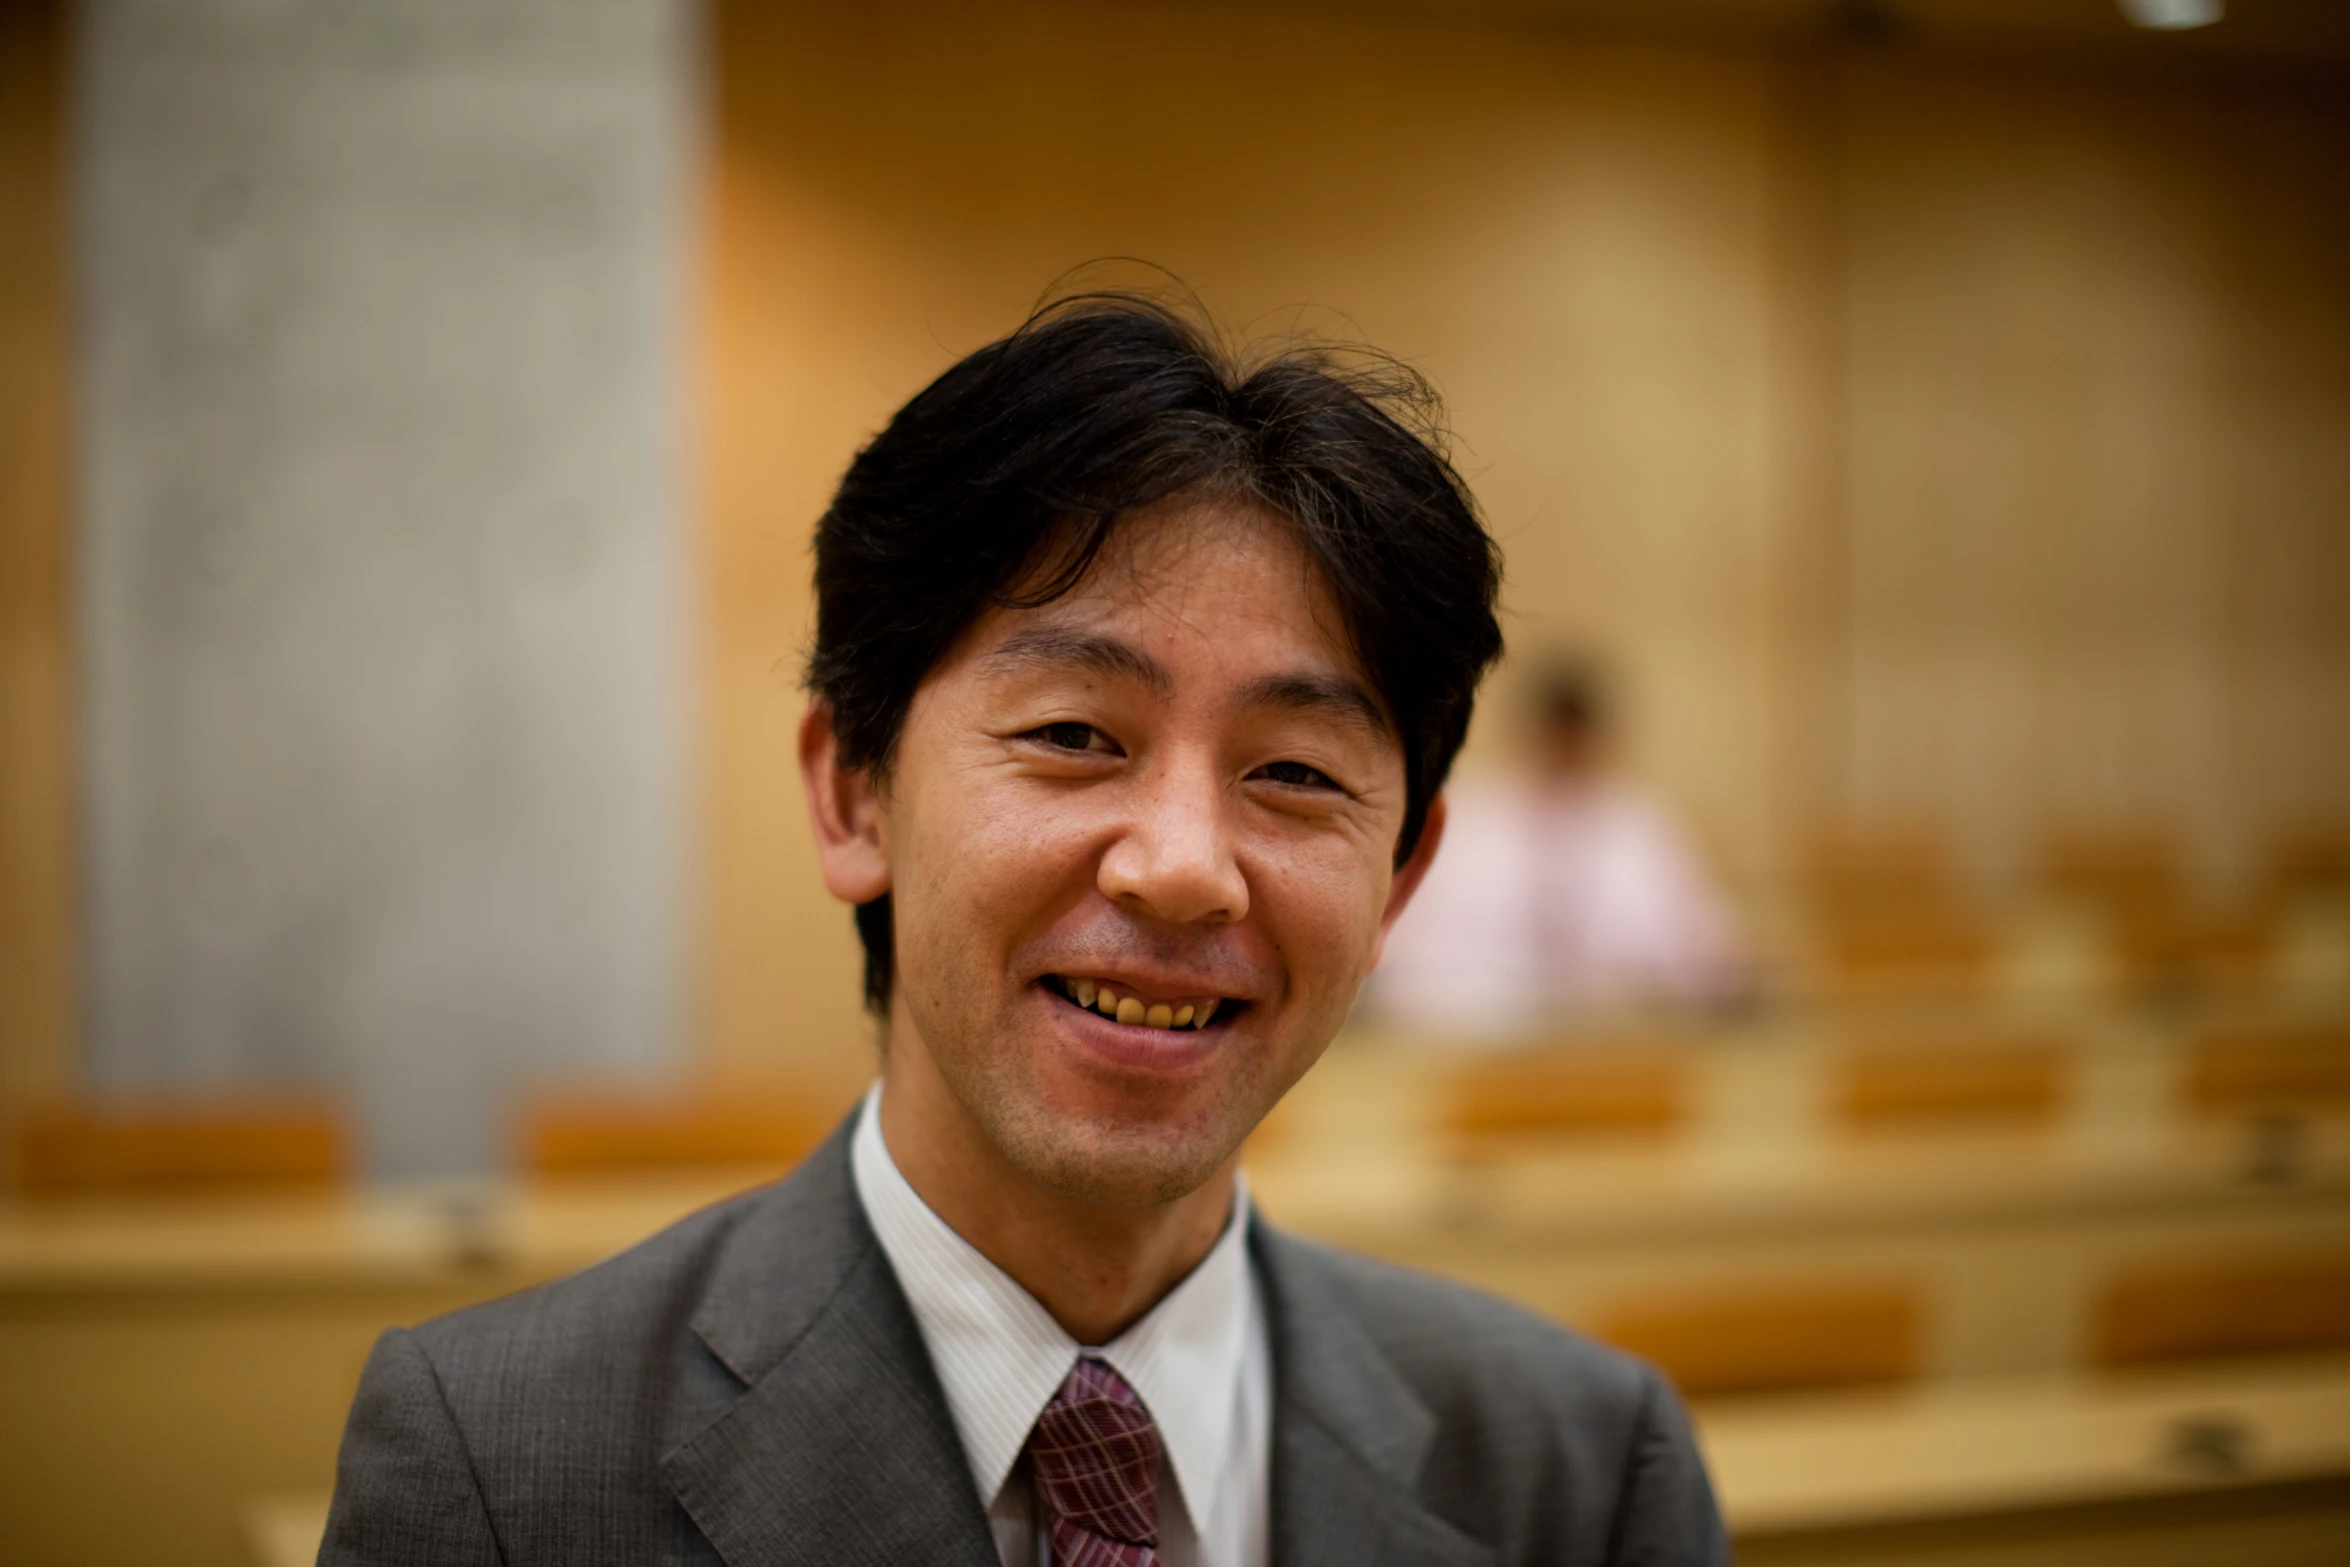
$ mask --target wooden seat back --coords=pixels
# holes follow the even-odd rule
[[[2309,896],[2350,894],[2350,823],[2339,823],[2311,824],[2279,832],[2269,845],[2264,868],[2265,892],[2278,901]]]
[[[797,1164],[829,1132],[831,1118],[814,1116],[802,1099],[777,1091],[706,1091],[679,1093],[568,1092],[543,1094],[526,1102],[521,1114],[517,1140],[522,1171],[533,1177],[566,1177],[734,1167],[785,1170]]]
[[[1998,956],[1998,937],[1983,920],[1954,909],[1917,907],[1843,911],[1821,919],[1818,935],[1826,989],[1838,996],[1854,998],[1965,992],[1978,989],[1989,981]]]
[[[1849,999],[1963,992],[1979,988],[1989,977],[1999,949],[1995,934],[1960,889],[1943,836],[1923,826],[1844,824],[1815,830],[1807,849],[1805,871],[1821,988],[1830,995]]]
[[[1931,1125],[2048,1125],[2055,1120],[2066,1098],[2065,1052],[2046,1041],[1989,1039],[1973,1044],[1872,1045],[1849,1048],[1833,1068],[1830,1107],[1834,1120],[1851,1130],[1908,1130]]]
[[[157,1195],[235,1191],[328,1191],[340,1185],[350,1173],[350,1134],[344,1112],[331,1101],[306,1097],[187,1097],[118,1102],[78,1101],[35,1107],[20,1117],[13,1133],[12,1186],[29,1197]]]
[[[2095,1309],[2091,1353],[2096,1365],[2114,1368],[2175,1361],[2312,1352],[2350,1348],[2350,1251],[2327,1254],[2207,1259],[2137,1267],[2116,1274],[2100,1292]]]
[[[1962,905],[1946,846],[1940,834],[1920,825],[1844,823],[1815,829],[1807,846],[1804,873],[1816,904],[1832,911],[1863,911],[1896,908],[1948,908]]]
[[[1817,1281],[1735,1281],[1713,1289],[1684,1291],[1622,1300],[1602,1310],[1588,1325],[1595,1336],[1656,1364],[1685,1396],[1696,1397],[1899,1384],[1915,1380],[1922,1372],[1925,1313],[1922,1289],[1907,1279],[1834,1279]]]
[[[2113,931],[2116,951],[2126,975],[2141,986],[2185,984],[2245,988],[2265,980],[2273,965],[2282,929],[2275,907],[2267,906],[2221,911],[2189,911],[2173,905],[2151,904],[2125,910],[2117,917]]]
[[[1630,1052],[1561,1050],[1467,1062],[1453,1070],[1443,1089],[1443,1129],[1461,1146],[1498,1140],[1597,1134],[1664,1135],[1684,1126],[1690,1110],[1690,1064],[1680,1052],[1660,1048]]]
[[[2203,1114],[2290,1113],[2350,1107],[2350,1025],[2281,1024],[2264,1027],[2240,1027],[2208,1032],[2192,1043],[2181,1085],[2190,1110]]]
[[[2173,907],[2179,902],[2180,878],[2175,848],[2168,834],[2149,828],[2106,826],[2061,828],[2048,832],[2040,846],[2037,873],[2040,889],[2050,896],[2083,902],[2120,918]]]

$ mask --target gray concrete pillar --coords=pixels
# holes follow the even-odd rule
[[[95,1089],[324,1084],[351,1096],[376,1174],[474,1172],[501,1158],[511,1087],[532,1078],[658,1071],[681,1051],[686,713],[682,372],[697,107],[690,16],[680,0],[94,0],[82,10],[79,137],[80,525],[88,1076]]]

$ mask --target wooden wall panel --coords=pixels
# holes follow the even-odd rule
[[[2350,348],[2350,118],[2343,99],[2286,81],[2236,86],[1894,57],[1848,69],[1843,194],[1849,537],[1837,803],[1863,814],[1938,820],[1958,834],[1978,875],[2020,872],[2042,832],[2070,824],[2154,826],[2182,843],[2190,877],[2208,886],[2251,867],[2269,832],[2305,819],[2350,815]]]
[[[1811,276],[1789,156],[1797,100],[1766,57],[1402,23],[1171,5],[797,8],[734,2],[716,8],[717,140],[709,253],[709,1033],[721,1068],[788,1058],[808,1071],[865,1070],[848,917],[820,891],[791,761],[813,519],[857,443],[953,358],[1010,329],[1057,274],[1088,257],[1139,255],[1172,267],[1244,336],[1309,326],[1365,338],[1422,366],[1450,396],[1462,460],[1510,553],[1509,626],[1516,647],[1589,641],[1610,652],[1629,685],[1629,763],[1688,811],[1740,870],[1763,863],[1776,839],[1797,563],[1806,561],[1787,452],[1818,436],[1810,404],[1787,394],[1804,325],[1791,279]],[[1465,764],[1481,766],[1506,747],[1508,670]]]
[[[28,1102],[62,1090],[70,1069],[72,895],[69,628],[67,616],[67,294],[65,93],[66,25],[62,0],[0,5],[0,216],[7,238],[0,246],[0,1123]]]
[[[806,530],[856,441],[950,359],[1007,328],[1062,269],[1093,255],[1139,255],[1169,264],[1244,332],[1314,324],[1359,334],[1414,359],[1450,394],[1464,461],[1509,552],[1509,631],[1520,653],[1577,641],[1610,654],[1628,689],[1628,766],[1689,816],[1737,877],[1766,879],[1819,822],[1893,819],[1947,834],[1970,881],[2018,883],[2047,828],[2146,821],[2177,837],[2201,882],[2253,863],[2273,829],[2350,813],[2350,387],[2350,118],[2304,73],[2251,84],[2080,56],[1756,47],[1203,6],[1067,7],[1010,0],[977,8],[719,6],[711,400],[710,1036],[719,1062],[837,1053],[858,1034],[847,918],[818,893],[788,758],[806,616]],[[1473,771],[1507,752],[1513,670],[1504,669],[1463,761]]]

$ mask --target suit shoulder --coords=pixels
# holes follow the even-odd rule
[[[1663,1376],[1642,1362],[1481,1290],[1268,1231],[1259,1244],[1285,1337],[1277,1342],[1317,1369],[1323,1418],[1390,1373],[1430,1420],[1416,1484],[1422,1502],[1464,1534],[1485,1543],[1497,1562],[1567,1564],[1637,1561],[1717,1564],[1727,1560],[1719,1516],[1683,1410]],[[1392,1400],[1383,1419],[1402,1420]],[[1323,1347],[1355,1338],[1352,1350]]]
[[[1439,1413],[1476,1410],[1488,1418],[1513,1411],[1529,1416],[1572,1413],[1576,1425],[1630,1431],[1649,1414],[1662,1380],[1648,1364],[1484,1290],[1319,1243],[1282,1234],[1276,1242],[1288,1267],[1316,1275],[1345,1299],[1351,1314],[1405,1379]]]
[[[439,1470],[461,1471],[510,1561],[702,1560],[699,1535],[663,1476],[663,1461],[726,1416],[767,1357],[778,1356],[829,1312],[849,1280],[867,1277],[872,1246],[852,1196],[838,1134],[786,1180],[715,1205],[576,1275],[387,1335],[362,1379],[352,1424],[367,1435],[337,1483],[355,1494],[403,1493],[402,1468],[440,1454]],[[392,1511],[404,1520],[417,1510],[403,1501]]]
[[[604,1261],[573,1275],[434,1318],[411,1331],[446,1386],[457,1392],[525,1381],[560,1381],[572,1369],[590,1371],[599,1382],[621,1367],[645,1366],[668,1358],[691,1337],[691,1321],[723,1245],[745,1220],[773,1196],[775,1188],[760,1188],[699,1211]]]

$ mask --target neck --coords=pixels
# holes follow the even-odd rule
[[[892,1159],[910,1186],[945,1223],[1034,1297],[1067,1333],[1085,1347],[1105,1345],[1149,1310],[1197,1266],[1216,1242],[1231,1214],[1238,1154],[1196,1189],[1167,1203],[1138,1207],[1090,1201],[1045,1187],[1012,1164],[940,1079],[919,1040],[904,1027],[884,1060],[880,1126]]]

